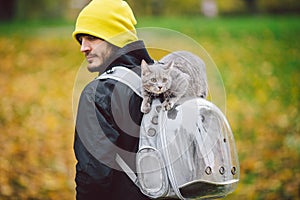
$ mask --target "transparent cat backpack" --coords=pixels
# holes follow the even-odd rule
[[[168,197],[182,199],[201,199],[218,198],[223,197],[234,191],[239,180],[239,173],[240,169],[233,135],[229,124],[226,118],[220,110],[213,103],[201,98],[195,98],[182,100],[169,111],[162,110],[161,102],[157,99],[152,102],[151,111],[144,115],[140,130],[140,136],[139,149],[136,155],[136,172],[132,171],[121,157],[117,155],[116,161],[132,180],[140,189],[142,193],[151,198],[156,199]],[[131,87],[138,95],[140,86],[138,76],[129,70],[119,67],[114,69],[114,73],[106,74],[102,75],[102,79],[107,78],[112,78],[120,81]]]
[[[166,197],[177,197],[181,199],[202,198],[217,198],[225,196],[234,190],[239,180],[239,165],[233,136],[229,125],[226,119],[220,110],[214,105],[205,99],[197,98],[186,100],[168,112],[161,109],[161,103],[158,101],[153,102],[151,111],[143,117],[141,129],[139,150],[137,154],[137,175],[141,190],[145,194],[153,198]]]

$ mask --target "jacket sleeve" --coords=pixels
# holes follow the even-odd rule
[[[104,107],[96,105],[108,103],[103,98],[101,102],[96,103],[97,90],[97,81],[93,81],[86,86],[81,95],[78,107],[76,122],[74,147],[75,155],[77,160],[76,171],[76,181],[77,185],[91,184],[97,182],[100,190],[101,186],[108,188],[111,180],[112,157],[104,157],[105,154],[109,155],[113,155],[114,153],[113,145],[119,135],[114,129],[108,131],[107,123],[108,117],[107,111],[104,111]],[[108,137],[105,137],[107,133]]]
[[[103,81],[97,80],[93,80],[82,92],[79,103],[76,123],[74,148],[76,157],[78,162],[76,168],[76,184],[81,181],[80,174],[84,174],[89,181],[97,183],[98,190],[103,190],[108,191],[111,186],[113,179],[113,172],[116,167],[115,160],[116,152],[136,152],[138,141],[139,124],[142,116],[139,111],[140,99],[136,97],[128,87],[122,84],[118,85],[115,80],[107,80]]]

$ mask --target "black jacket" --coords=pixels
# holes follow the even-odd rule
[[[135,156],[138,146],[139,127],[141,122],[142,116],[140,109],[142,99],[138,96],[127,86],[112,79],[102,80],[95,79],[86,86],[81,95],[79,103],[76,122],[74,148],[77,161],[76,170],[76,185],[77,199],[92,200],[92,199],[103,200],[113,199],[132,200],[147,199],[132,182],[125,173],[119,170],[118,166],[115,162],[115,156],[117,152],[127,163],[133,169],[135,169]],[[105,71],[109,71],[113,66],[124,66],[140,74],[140,64],[143,58],[148,64],[153,62],[146,50],[142,41],[136,41],[118,50],[115,54],[114,59],[110,61]]]

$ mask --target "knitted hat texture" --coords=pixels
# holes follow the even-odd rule
[[[136,20],[132,11],[128,4],[122,0],[92,0],[79,14],[76,23],[75,29],[72,35],[74,39],[78,41],[77,35],[82,34],[86,34],[94,36],[103,39],[108,42],[116,46],[121,47],[125,46],[127,44],[137,40],[136,31],[134,25],[136,24]]]

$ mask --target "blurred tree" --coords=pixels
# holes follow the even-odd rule
[[[218,4],[218,7],[220,15],[226,15],[239,14],[245,12],[245,5],[244,1],[238,0],[217,0]]]
[[[151,0],[151,6],[152,14],[156,16],[159,15],[161,15],[163,12],[164,4],[164,0]]]
[[[16,7],[15,5],[16,12],[15,17],[18,19],[26,20],[39,19],[51,19],[55,18],[58,19],[64,17],[66,12],[69,7],[69,4],[70,0],[66,0],[62,1],[58,0],[16,0]]]
[[[88,4],[91,0],[69,0],[69,3],[68,8],[66,12],[64,12],[66,20],[67,19],[73,20],[76,19],[78,15],[84,6]]]
[[[215,2],[217,6],[217,10],[218,14],[223,15],[239,14],[272,13],[300,13],[300,0],[271,0],[267,1],[263,0],[213,0],[211,2]],[[197,15],[201,13],[201,9],[203,12],[203,2],[210,2],[209,0],[151,0],[145,0],[141,1],[133,0],[126,0],[132,7],[136,15]]]
[[[141,1],[131,0],[127,0],[128,4],[131,6],[134,11],[135,14],[140,15],[155,15],[153,16],[161,15],[165,14],[165,5],[167,1],[163,0],[145,0]]]
[[[72,8],[81,9],[91,1],[92,0],[72,0],[70,1],[71,7]]]
[[[170,0],[166,1],[166,10],[165,8],[166,14],[170,14],[174,15],[178,14],[185,15],[196,15],[201,13],[201,1],[197,0],[183,0],[185,1],[179,0]]]
[[[245,2],[246,6],[247,9],[249,13],[254,14],[258,13],[257,12],[257,0],[242,0]]]
[[[133,9],[135,14],[138,15],[183,15],[181,14],[188,15],[192,15],[201,13],[201,1],[197,0],[184,0],[186,1],[178,0],[145,0],[141,1],[131,0],[127,0],[127,1]]]
[[[15,2],[17,1],[13,0],[0,0],[0,21],[5,21],[13,19],[15,12]]]
[[[267,1],[259,0],[257,3],[259,8],[261,12],[266,13],[280,14],[285,13],[294,13],[299,14],[300,12],[300,1],[298,0],[287,0],[283,1],[281,0],[277,0]]]

